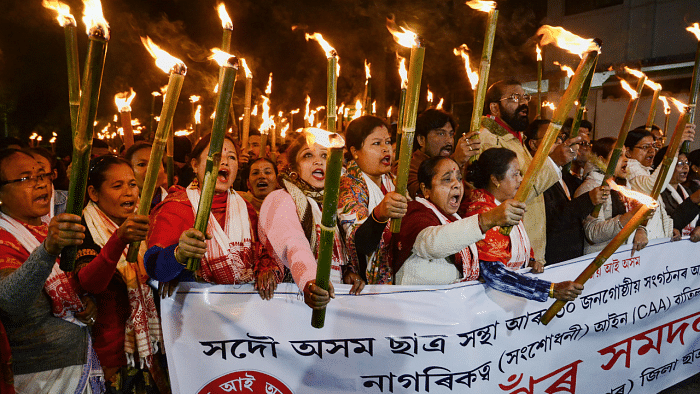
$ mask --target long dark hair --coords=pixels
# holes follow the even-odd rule
[[[517,156],[514,152],[506,148],[489,148],[480,155],[478,160],[470,165],[467,173],[466,180],[471,183],[477,188],[484,189],[489,185],[491,175],[493,175],[499,180],[504,178],[510,164]]]
[[[131,163],[122,157],[115,155],[102,155],[104,156],[99,156],[91,160],[88,175],[87,186],[92,186],[97,190],[99,190],[101,186],[105,181],[107,171],[113,166],[122,164],[126,165],[133,170]]]

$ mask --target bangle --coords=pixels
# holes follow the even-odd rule
[[[550,286],[549,294],[549,298],[554,298],[554,282],[552,282]]]
[[[378,223],[382,224],[386,223],[391,219],[386,219],[385,221],[381,221],[377,219],[377,218],[374,214],[374,210],[372,210],[371,215],[372,219]]]
[[[641,225],[639,226],[638,226],[637,230],[642,229],[643,229],[646,234],[648,235],[648,231],[645,226]]]
[[[174,250],[174,257],[176,261],[180,264],[184,266],[187,264],[185,263],[180,262],[177,258],[177,253],[179,249],[179,244]]]

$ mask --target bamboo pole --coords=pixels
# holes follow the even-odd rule
[[[699,35],[697,46],[693,73],[690,90],[689,97],[688,105],[692,107],[692,111],[688,119],[688,123],[694,123],[694,120],[696,111],[695,107],[697,103],[698,93],[700,89],[700,37]],[[681,152],[686,154],[690,152],[690,141],[685,141],[682,146]],[[697,27],[697,23],[694,25]]]
[[[661,163],[661,168],[653,188],[650,196],[654,199],[657,199],[661,193],[668,173],[671,169],[671,165],[680,148],[684,130],[694,109],[692,106],[686,106],[684,112],[680,114],[679,118],[676,125],[664,157]]]
[[[134,143],[134,138],[133,129],[131,123],[131,111],[120,111],[120,119],[123,131],[124,137],[124,144],[127,151]]]
[[[174,128],[171,122],[169,131],[167,136],[166,143],[166,159],[165,157],[167,179],[168,187],[169,189],[174,183]]]
[[[336,131],[337,107],[336,97],[337,93],[337,73],[336,75],[338,60],[337,53],[333,50],[327,60],[327,102],[326,111],[327,131],[334,134]]]
[[[216,109],[216,113],[213,125],[210,145],[206,163],[204,176],[199,204],[195,221],[194,228],[205,234],[208,223],[216,185],[221,158],[221,154],[226,133],[226,129],[232,95],[238,69],[238,59],[232,55],[227,61],[219,67],[222,72],[221,87]],[[187,269],[193,272],[199,271],[201,262],[199,259],[189,258],[187,264]]]
[[[583,86],[580,92],[578,100],[579,104],[578,106],[576,115],[573,120],[571,129],[570,138],[575,138],[578,136],[581,122],[585,111],[587,100],[589,94],[593,76],[594,76],[597,63],[597,58],[594,64],[586,78]],[[571,167],[571,163],[567,163],[562,170],[564,173],[568,173]]]
[[[479,73],[479,78],[476,92],[474,98],[474,106],[470,126],[470,132],[478,132],[481,127],[481,121],[484,105],[485,96],[488,84],[492,54],[498,16],[498,10],[494,9],[488,12],[487,27],[485,35],[484,46],[482,52]],[[473,156],[469,162],[473,162],[477,156]],[[476,134],[471,138],[478,138],[478,134]]]
[[[89,42],[82,84],[83,89],[80,96],[80,101],[75,132],[73,138],[72,168],[70,176],[69,191],[66,213],[81,215],[86,191],[87,181],[92,144],[94,124],[96,116],[109,34],[109,27],[97,25],[90,28],[88,36]],[[77,246],[71,246],[63,249],[60,264],[62,270],[68,272],[74,270],[77,253]]]
[[[399,110],[397,121],[397,147],[396,152],[395,159],[396,161],[400,157],[402,136],[403,136],[403,124],[405,112],[406,94],[406,88],[402,87],[400,95]]]
[[[243,149],[247,149],[248,147],[249,132],[250,128],[251,112],[252,90],[252,74],[250,75],[246,75],[245,93],[244,104],[244,111],[242,137],[242,143]]]
[[[408,73],[408,82],[405,107],[402,122],[402,127],[400,151],[396,182],[396,192],[402,195],[406,195],[408,176],[413,149],[416,121],[420,96],[420,90],[425,52],[425,48],[420,39],[416,38],[416,42],[411,49],[411,54]],[[401,219],[393,219],[390,226],[392,233],[399,233],[401,226]]]
[[[73,134],[75,133],[77,124],[80,101],[80,81],[78,55],[78,51],[75,20],[72,25],[68,24],[64,27],[65,34],[65,38],[68,72],[69,96],[69,101],[71,121],[71,126]]]
[[[651,132],[654,121],[656,114],[656,108],[660,94],[661,88],[657,89],[654,89],[653,93],[652,98],[650,109],[645,126],[645,131]]]
[[[543,60],[541,54],[541,50],[538,44],[536,48],[537,58],[537,100],[536,119],[541,119],[541,94],[542,90],[541,86],[542,80],[542,72]]]

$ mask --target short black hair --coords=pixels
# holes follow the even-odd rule
[[[544,125],[548,125],[552,122],[548,119],[536,119],[530,123],[524,132],[525,139],[523,143],[527,146],[528,141],[537,139],[539,128]]]
[[[389,126],[384,120],[376,116],[369,115],[365,115],[351,121],[348,126],[345,133],[346,148],[354,147],[355,149],[360,150],[367,136],[371,134],[376,127],[385,127],[389,132]]]
[[[509,78],[495,82],[489,87],[486,93],[485,98],[483,112],[484,115],[490,115],[490,104],[495,102],[500,103],[504,91],[506,87],[511,86],[522,86],[521,82],[514,78]],[[477,109],[473,109],[476,111]]]
[[[445,111],[432,108],[423,112],[417,117],[413,149],[415,151],[421,148],[417,142],[417,137],[422,136],[427,138],[428,133],[432,130],[441,128],[448,122],[456,132],[457,124],[451,114],[450,114]]]
[[[424,184],[428,190],[432,188],[432,180],[435,175],[435,169],[440,162],[444,160],[450,160],[454,162],[454,160],[449,157],[445,156],[433,156],[423,161],[420,165],[417,172],[417,179],[420,184]]]
[[[646,130],[644,126],[640,126],[629,132],[625,141],[624,146],[631,150],[636,146],[639,141],[645,137],[653,137],[652,133]]]

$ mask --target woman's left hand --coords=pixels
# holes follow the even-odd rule
[[[361,278],[359,274],[352,272],[348,272],[344,275],[343,282],[346,284],[351,284],[352,286],[351,291],[350,289],[350,294],[355,295],[359,295],[362,290],[363,290],[365,286],[365,282]]]
[[[255,287],[258,291],[260,295],[263,300],[269,300],[273,298],[277,285],[277,281],[273,272],[274,271],[266,271],[261,274],[256,278]]]
[[[533,273],[540,273],[544,272],[544,265],[540,262],[537,261],[533,259],[531,259],[528,265],[531,269],[532,274]]]
[[[88,296],[82,296],[81,300],[85,308],[82,312],[75,313],[75,318],[81,322],[89,326],[93,326],[96,320],[97,309],[92,297]]]

